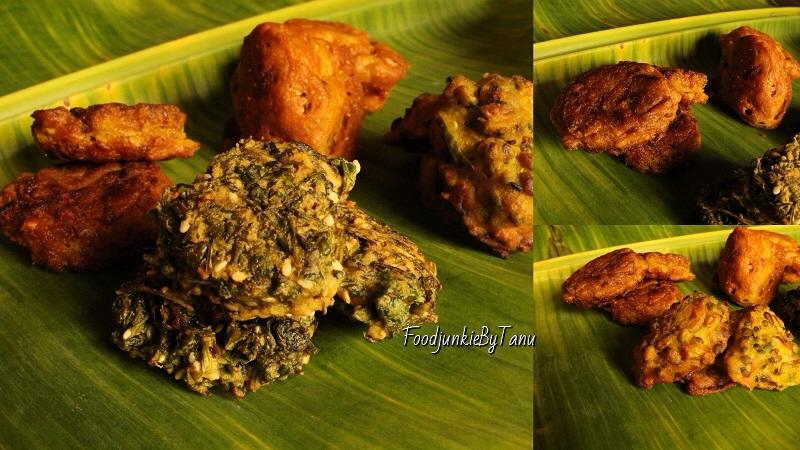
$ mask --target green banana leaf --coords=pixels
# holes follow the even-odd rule
[[[796,448],[800,435],[796,420],[800,412],[800,387],[778,392],[738,388],[705,397],[690,397],[678,384],[658,385],[647,391],[634,386],[631,371],[633,349],[647,332],[646,328],[619,326],[601,311],[580,309],[566,304],[560,299],[562,282],[575,270],[590,260],[615,248],[610,247],[539,261],[534,264],[534,328],[539,336],[534,356],[535,369],[534,384],[535,440],[537,448],[704,448]],[[616,227],[592,226],[537,228],[534,233],[552,236],[554,231],[574,248],[598,248],[614,241],[638,251],[657,251],[683,254],[690,259],[696,280],[678,285],[684,294],[699,290],[725,298],[713,282],[718,257],[730,230],[707,226],[709,231],[637,243],[621,241],[623,236],[662,236],[678,230],[660,226]],[[764,227],[800,239],[800,226]],[[790,287],[782,286],[782,293]]]
[[[128,357],[111,344],[111,303],[119,283],[133,275],[134,268],[82,274],[53,274],[32,266],[24,251],[3,240],[0,253],[0,447],[183,447],[348,447],[353,448],[486,447],[529,448],[532,444],[532,348],[503,346],[490,355],[485,347],[446,348],[434,356],[432,348],[404,345],[402,336],[376,345],[363,340],[361,327],[331,314],[323,318],[315,339],[319,351],[302,375],[268,386],[240,401],[219,392],[207,397],[194,394],[163,372]],[[531,254],[519,254],[503,261],[453,227],[444,225],[420,205],[414,188],[415,156],[382,144],[382,135],[420,92],[441,92],[447,76],[458,72],[474,78],[487,71],[531,76],[530,34],[532,26],[529,1],[466,0],[455,8],[450,0],[331,0],[313,2],[278,10],[153,47],[0,98],[0,178],[5,184],[20,173],[51,165],[31,143],[29,114],[35,109],[63,104],[77,106],[106,102],[174,102],[188,113],[187,132],[204,145],[194,158],[163,163],[164,170],[176,182],[190,181],[221,147],[223,127],[231,111],[227,80],[244,36],[258,23],[302,16],[350,22],[401,52],[412,65],[407,77],[400,82],[383,109],[365,120],[360,135],[361,172],[353,197],[364,209],[412,238],[437,265],[442,283],[439,312],[441,330],[450,333],[509,324],[516,333],[532,334]],[[420,331],[433,333],[433,324]]]
[[[800,42],[795,31],[800,24],[800,8],[786,7],[720,13],[651,23],[534,43],[534,80],[536,84],[534,118],[536,163],[534,168],[535,216],[538,224],[620,224],[699,223],[695,207],[696,199],[702,187],[736,167],[749,166],[751,159],[772,147],[783,144],[800,129],[800,95],[796,92],[782,125],[777,130],[763,130],[749,127],[725,107],[712,100],[709,104],[692,106],[702,135],[702,148],[691,160],[674,172],[658,175],[638,173],[606,154],[591,154],[581,151],[565,151],[549,119],[549,112],[558,94],[570,80],[589,69],[623,60],[631,60],[695,70],[715,76],[719,62],[718,35],[746,24],[770,34],[795,55],[800,55]]]

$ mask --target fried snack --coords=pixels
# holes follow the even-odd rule
[[[716,359],[714,364],[710,365],[691,374],[686,383],[686,389],[689,394],[693,396],[702,396],[717,393],[727,390],[736,386],[736,383],[731,380],[726,371],[723,364],[723,359],[720,354]]]
[[[634,373],[637,384],[647,390],[656,384],[686,380],[691,374],[712,364],[716,358],[725,348],[731,331],[729,306],[723,302],[699,292],[695,292],[673,306],[666,314],[650,322],[650,332],[634,351]]]
[[[797,263],[797,253],[800,247],[794,240],[787,236],[772,232],[738,227],[730,234],[720,255],[717,273],[717,280],[720,287],[734,302],[741,306],[766,305],[774,298],[779,284],[786,278],[793,279],[793,269]]]
[[[160,230],[154,264],[182,290],[191,290],[228,309],[235,320],[273,316],[300,317],[309,316],[330,306],[344,276],[342,264],[344,245],[337,235],[336,219],[338,204],[344,200],[353,186],[359,166],[339,158],[329,160],[302,143],[266,142],[243,140],[232,149],[216,156],[192,184],[180,184],[168,191],[158,206]]]
[[[770,129],[777,128],[783,119],[792,98],[792,81],[800,77],[800,64],[770,36],[747,26],[742,26],[720,37],[720,42],[722,54],[720,68],[720,98],[735,111],[743,121],[754,127]]]
[[[461,221],[468,232],[503,257],[512,252],[529,250],[532,242],[533,209],[532,166],[532,107],[533,87],[531,82],[520,76],[505,77],[495,74],[485,74],[476,83],[460,75],[449,78],[444,92],[438,96],[424,94],[417,98],[402,118],[396,119],[385,139],[387,143],[423,151],[418,184],[425,205],[439,212],[447,221]]]
[[[47,156],[65,160],[102,162],[147,160],[152,161],[178,157],[185,158],[191,157],[199,148],[200,144],[187,138],[184,132],[185,115],[177,106],[166,104],[138,104],[130,106],[118,103],[110,103],[81,108],[67,109],[63,107],[35,111],[32,115],[34,122],[32,126],[33,137]]]
[[[724,362],[728,374],[732,380],[750,390],[756,388],[774,390],[781,390],[800,383],[800,347],[795,343],[792,335],[784,326],[784,324],[767,306],[760,305],[747,309],[735,329],[732,341],[725,353]]]
[[[234,126],[240,137],[269,140],[301,141],[326,155],[352,158],[356,143],[358,129],[365,114],[379,110],[387,98],[391,89],[404,75],[408,65],[400,55],[384,44],[371,41],[367,34],[347,24],[299,19],[293,19],[282,24],[264,23],[256,27],[244,40],[238,64],[231,81]]]
[[[648,280],[641,283],[637,287],[621,296],[611,300],[608,306],[614,321],[623,325],[646,325],[656,318],[660,317],[669,310],[671,306],[682,299],[683,295],[674,283],[667,281]]]
[[[696,122],[689,108],[690,104],[707,102],[707,97],[703,91],[707,79],[705,75],[687,70],[657,67],[649,64],[624,61],[616,64],[603,66],[580,75],[561,92],[550,113],[551,120],[562,139],[562,143],[567,150],[582,148],[591,153],[608,152],[615,156],[623,157],[628,165],[642,172],[662,172],[679,164],[700,148],[700,136]]]
[[[786,295],[779,297],[770,304],[771,308],[775,313],[784,323],[787,329],[794,334],[800,333],[800,289],[795,289],[786,293]]]
[[[211,308],[208,302],[185,299],[190,294],[155,288],[141,280],[122,285],[112,306],[115,328],[112,337],[115,344],[132,357],[145,360],[149,365],[163,369],[177,380],[183,380],[189,389],[206,395],[213,386],[219,385],[240,399],[264,385],[302,372],[316,348],[311,341],[316,325],[313,316],[295,320],[287,318],[272,318],[237,321],[226,316],[223,311]]]
[[[696,276],[690,271],[690,262],[686,256],[675,254],[668,254],[657,252],[647,252],[641,254],[647,264],[645,275],[645,279],[658,280],[683,281],[692,281]]]
[[[435,311],[437,295],[441,285],[436,276],[436,266],[426,258],[408,238],[370,217],[351,202],[343,202],[338,218],[339,223],[343,226],[348,248],[343,264],[346,275],[338,291],[339,305],[347,316],[369,325],[364,337],[371,341],[379,341],[398,332],[405,326],[438,321]]]
[[[0,195],[0,226],[9,239],[29,250],[34,264],[56,271],[96,269],[106,268],[115,263],[137,259],[144,249],[154,243],[157,231],[156,223],[149,212],[156,204],[162,193],[171,183],[156,163],[146,162],[99,164],[77,163],[42,169],[36,173],[24,173],[5,187]]]

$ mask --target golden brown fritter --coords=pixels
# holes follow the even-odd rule
[[[448,220],[462,222],[469,233],[504,257],[513,251],[529,251],[532,241],[533,207],[532,176],[532,118],[533,84],[521,76],[504,77],[496,74],[485,74],[476,82],[459,75],[449,78],[444,92],[438,96],[424,94],[418,97],[402,118],[395,120],[385,138],[387,143],[423,151],[418,185],[426,206],[436,210]]]
[[[609,151],[611,155],[623,157],[627,165],[640,172],[661,173],[678,166],[691,157],[701,146],[701,137],[696,120],[687,107],[679,107],[677,116],[664,133],[659,134],[649,141],[629,147],[621,151]]]
[[[623,248],[603,255],[590,261],[572,274],[562,285],[562,299],[569,304],[575,304],[582,308],[589,308],[606,305],[614,298],[625,294],[636,288],[644,279],[647,264],[643,257],[628,248]]]
[[[352,158],[360,124],[365,114],[377,111],[383,105],[395,83],[403,77],[408,66],[407,62],[397,53],[384,44],[371,41],[367,34],[346,24],[302,19],[295,19],[282,23],[264,23],[256,27],[244,40],[238,65],[231,80],[231,93],[233,101],[233,118],[240,137],[268,140],[300,141],[327,155]]]
[[[684,296],[673,282],[667,281],[649,280],[641,283],[637,287],[623,295],[612,300],[608,307],[614,321],[623,325],[646,325],[656,318],[661,316],[668,311],[673,304],[681,300]]]
[[[728,374],[732,380],[750,390],[754,388],[777,390],[782,390],[787,387],[800,384],[800,348],[794,341],[794,337],[785,327],[781,319],[766,306],[758,305],[746,310],[736,326],[732,341],[725,353],[724,362]]]
[[[34,111],[32,133],[35,140],[48,156],[64,160],[103,162],[149,160],[147,161],[163,160],[178,157],[189,158],[199,149],[200,144],[187,138],[184,132],[186,116],[177,106],[166,104],[138,104],[130,106],[117,103],[110,103],[81,108],[67,109],[63,107]]]
[[[731,331],[729,306],[723,302],[699,292],[695,292],[673,306],[666,314],[650,322],[650,332],[634,351],[634,373],[637,385],[647,389],[656,384],[686,380],[691,374],[714,363],[716,358],[725,348]]]
[[[0,226],[7,237],[30,251],[34,264],[56,271],[106,268],[116,262],[137,260],[144,248],[154,243],[157,230],[155,220],[150,214],[163,192],[171,183],[157,164],[150,162],[104,163],[102,164],[76,163],[43,169],[36,173],[24,173],[5,187],[0,195]]]
[[[792,98],[792,81],[800,76],[800,64],[769,35],[744,25],[720,37],[720,43],[722,52],[720,70],[720,95],[723,101],[735,111],[743,121],[754,127],[770,129],[776,128],[782,121]]]
[[[681,281],[692,281],[696,276],[691,272],[689,259],[683,255],[673,254],[668,254],[657,252],[648,252],[640,254],[647,262],[647,267],[645,275],[645,279],[658,280]]]
[[[785,280],[795,280],[798,263],[796,258],[800,248],[796,242],[787,236],[772,232],[738,227],[730,234],[720,255],[717,273],[718,284],[731,300],[741,306],[766,305],[774,298],[779,284]]]

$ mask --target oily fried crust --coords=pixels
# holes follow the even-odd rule
[[[396,82],[404,76],[408,64],[402,56],[385,45],[370,40],[367,34],[347,24],[299,19],[295,19],[282,23],[264,23],[256,27],[244,40],[238,65],[232,78],[230,87],[233,101],[233,115],[240,137],[267,140],[273,139],[301,141],[325,155],[352,157],[360,124],[365,114],[376,111],[382,106]]]
[[[722,360],[719,356],[715,363],[691,374],[686,383],[686,389],[689,394],[693,396],[702,396],[717,393],[727,390],[736,386],[736,383],[731,380],[722,364]]]
[[[606,254],[592,260],[572,274],[562,285],[562,298],[566,303],[575,304],[582,308],[588,308],[605,305],[612,299],[628,292],[635,288],[644,278],[647,265],[645,260],[631,249],[623,248]]]
[[[178,157],[189,158],[199,149],[200,144],[187,138],[184,132],[186,116],[177,106],[165,104],[138,104],[130,106],[117,103],[110,103],[81,108],[68,109],[64,107],[35,111],[32,115],[34,122],[31,129],[35,140],[48,156],[64,160],[103,162],[148,160],[153,161]]]
[[[609,152],[612,154],[621,155],[627,165],[640,172],[662,173],[678,166],[690,158],[701,146],[701,137],[696,120],[687,107],[681,106],[675,119],[669,126],[665,132],[642,144],[631,146],[620,152]]]
[[[653,280],[686,281],[694,280],[695,276],[690,270],[690,262],[686,256],[675,254],[668,254],[656,252],[641,253],[647,264],[645,278]]]
[[[720,287],[734,302],[741,306],[762,305],[768,304],[775,295],[779,285],[787,275],[790,279],[794,273],[791,267],[787,270],[787,253],[792,254],[796,253],[797,243],[787,236],[771,232],[738,227],[730,234],[720,255],[717,273],[717,280]]]
[[[34,264],[56,271],[107,268],[110,264],[127,260],[136,260],[145,247],[153,243],[157,232],[154,218],[149,213],[170,183],[157,164],[150,162],[129,162],[100,164],[78,163],[42,169],[36,173],[24,173],[5,187],[0,195],[0,226],[7,237],[30,251]]]
[[[722,54],[720,68],[720,92],[722,100],[735,111],[743,121],[754,127],[770,129],[776,128],[782,121],[792,97],[792,81],[800,76],[800,64],[773,39],[769,35],[744,25],[720,37]]]
[[[663,315],[675,303],[682,299],[683,295],[674,283],[667,281],[648,280],[642,283],[633,290],[620,297],[614,298],[608,306],[614,321],[623,325],[646,325],[654,319]]]

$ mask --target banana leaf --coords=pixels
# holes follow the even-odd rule
[[[718,257],[730,230],[707,226],[710,231],[681,235],[679,230],[658,226],[585,227],[535,229],[536,234],[551,235],[554,230],[575,249],[595,249],[536,262],[534,266],[534,328],[540,337],[534,355],[535,370],[534,382],[535,442],[537,448],[708,448],[796,448],[800,432],[795,421],[800,413],[800,387],[790,388],[782,392],[756,390],[751,392],[739,387],[720,393],[703,397],[690,397],[678,384],[658,385],[646,391],[635,386],[631,370],[633,349],[647,332],[647,328],[619,326],[604,313],[596,310],[584,310],[565,304],[561,299],[561,284],[575,270],[590,260],[619,247],[629,247],[639,252],[654,251],[680,253],[690,259],[697,280],[677,285],[685,293],[700,290],[724,298],[713,282]],[[800,227],[761,227],[800,239]],[[671,237],[636,243],[629,240],[644,236],[661,236],[674,233]],[[610,242],[619,242],[619,246],[599,249]],[[627,232],[630,237],[626,244],[622,239]],[[791,287],[782,285],[781,293]]]
[[[534,80],[536,84],[534,118],[536,163],[534,168],[535,218],[539,224],[688,224],[700,222],[695,205],[700,191],[705,185],[737,167],[749,166],[751,160],[772,147],[783,144],[800,129],[800,93],[796,92],[783,123],[775,130],[756,129],[745,124],[728,109],[712,99],[709,104],[693,106],[702,137],[702,148],[691,160],[673,172],[658,175],[638,173],[607,154],[591,154],[581,151],[565,151],[549,119],[549,112],[558,94],[570,80],[589,69],[623,60],[631,60],[695,70],[715,77],[719,62],[718,35],[746,24],[770,34],[796,56],[800,56],[800,42],[795,31],[800,23],[800,8],[788,7],[719,13],[632,26],[547,41],[534,44]]]
[[[25,252],[3,240],[0,255],[0,446],[15,448],[42,447],[197,447],[352,447],[362,448],[481,447],[529,448],[532,444],[532,348],[503,346],[491,354],[481,347],[446,348],[434,356],[431,348],[404,345],[403,337],[373,345],[362,338],[362,328],[332,313],[322,319],[314,341],[320,349],[302,375],[268,386],[240,401],[219,392],[205,398],[193,393],[164,373],[128,357],[110,343],[111,305],[116,287],[133,275],[134,268],[79,274],[54,274],[32,266]],[[382,144],[382,135],[420,92],[441,92],[447,76],[458,72],[474,78],[487,71],[531,76],[530,36],[531,32],[530,2],[515,0],[466,0],[455,9],[449,0],[332,0],[308,3],[270,12],[124,56],[0,98],[0,179],[5,184],[20,173],[51,165],[32,144],[29,115],[33,109],[58,105],[82,106],[104,102],[166,102],[178,105],[188,114],[187,133],[204,145],[194,158],[163,163],[164,170],[177,183],[191,180],[221,147],[223,127],[230,113],[228,78],[243,38],[258,23],[304,16],[349,22],[401,52],[413,64],[406,78],[396,87],[383,110],[367,118],[361,130],[359,159],[363,169],[352,197],[371,214],[411,237],[438,267],[442,285],[439,310],[441,331],[451,333],[509,324],[516,333],[532,333],[531,254],[520,254],[503,261],[454,228],[443,224],[420,205],[415,188],[415,156]],[[437,326],[428,324],[420,332],[433,333]]]

